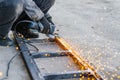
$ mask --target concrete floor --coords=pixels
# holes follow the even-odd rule
[[[58,32],[62,37],[66,38],[64,39],[70,43],[68,44],[71,44],[75,50],[79,52],[81,56],[85,58],[86,62],[87,61],[93,65],[96,69],[103,77],[106,80],[120,80],[120,58],[119,60],[120,54],[120,28],[120,14],[119,16],[120,10],[120,0],[68,0],[56,0],[56,3],[54,7],[52,8],[50,12],[53,17],[53,19],[57,26],[57,29],[60,31]],[[9,79],[6,80],[30,80],[23,63],[22,59],[18,55],[12,63],[11,66]],[[16,53],[15,48],[16,47],[9,47],[11,48],[5,47],[0,47],[0,53],[1,51],[0,58],[0,78],[2,78],[4,76],[6,68],[7,63],[12,56]]]
[[[119,16],[120,10],[120,1],[118,0],[71,0],[67,1],[63,0],[57,0],[56,3],[56,4],[51,11],[53,16],[54,16],[54,20],[58,26],[59,31],[60,29],[59,34],[63,37],[72,45],[74,49],[79,52],[81,56],[83,56],[86,60],[87,61],[93,65],[102,76],[107,80],[120,80],[120,58],[119,60],[120,54],[120,30],[120,14]]]
[[[20,56],[17,56],[12,62],[10,66],[9,75],[8,79],[5,80],[30,80],[29,76],[28,75],[27,71],[23,62]],[[15,49],[15,47],[0,47],[0,80],[1,80],[1,78],[5,77],[7,66],[9,60],[17,53]]]

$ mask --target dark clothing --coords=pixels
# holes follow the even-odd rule
[[[1,1],[0,2],[0,37],[3,37],[7,36],[8,32],[10,31],[13,24],[16,20],[19,20],[27,16],[29,16],[30,19],[36,21],[40,20],[44,15],[44,13],[45,15],[54,3],[55,0],[3,0]]]
[[[18,6],[23,6],[22,2],[23,3],[21,0],[4,0],[0,2],[0,37],[4,37],[7,36],[7,35],[11,28],[11,26],[15,20],[17,16],[22,12],[22,10],[20,11],[19,9],[19,14],[18,14],[16,10],[20,7]]]
[[[54,3],[56,1],[54,0],[33,0],[37,5],[43,12],[45,15]]]

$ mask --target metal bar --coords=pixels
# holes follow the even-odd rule
[[[93,80],[96,80],[94,76],[92,75],[91,74],[91,73],[86,70],[82,71],[75,71],[63,73],[58,73],[52,74],[48,74],[44,76],[45,78],[45,80],[53,80],[66,79],[78,78],[82,78],[82,77],[86,78],[90,78],[91,77],[95,79]]]
[[[71,51],[70,52],[69,54],[71,57],[75,62],[76,63],[80,66],[82,65],[84,70],[85,68],[86,70],[86,68],[91,70],[93,73],[93,74],[97,79],[98,80],[103,80],[103,79],[96,71],[93,67],[89,65],[90,64],[86,62],[77,52],[73,49],[72,48],[64,39],[57,36],[56,36],[55,40],[58,44],[59,46],[65,50]]]
[[[57,57],[67,56],[67,53],[69,52],[43,52],[39,53],[36,53],[38,54],[33,53],[32,52],[31,57],[36,58],[44,58]]]
[[[44,39],[32,39],[28,40],[23,40],[29,43],[39,43],[43,44],[50,43],[55,43],[55,41],[54,40]]]
[[[25,43],[23,42],[21,38],[17,37],[16,36],[14,33],[14,37],[16,41],[20,51],[21,51],[22,58],[23,58],[28,70],[30,75],[32,79],[33,80],[45,80],[38,69],[34,61],[30,56],[30,52]]]

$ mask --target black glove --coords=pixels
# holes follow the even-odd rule
[[[38,22],[39,26],[39,32],[46,34],[53,34],[55,29],[55,25],[52,24],[44,17]]]
[[[22,34],[23,35],[25,36],[23,37],[30,38],[37,38],[38,36],[38,32],[36,35],[36,30],[41,33],[48,34],[46,35],[51,34],[53,34],[55,29],[55,25],[54,25],[50,23],[49,22],[45,17],[43,18],[38,22],[31,21],[25,20],[18,22],[15,28],[16,28],[16,32],[18,32]]]
[[[26,38],[38,38],[39,36],[38,32],[39,30],[38,23],[33,21],[25,20],[21,21],[19,21],[16,25],[14,31],[15,31],[21,34]]]

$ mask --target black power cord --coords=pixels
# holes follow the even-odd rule
[[[37,53],[39,50],[36,46],[32,44],[27,41],[26,42],[24,38],[23,42],[31,46],[36,49]]]
[[[4,78],[0,79],[0,80],[4,80],[8,79],[9,75],[9,72],[11,63],[14,59],[16,57],[22,52],[29,51],[36,51],[34,50],[23,50],[25,51],[20,51],[13,56],[9,61],[7,64],[6,76]]]

